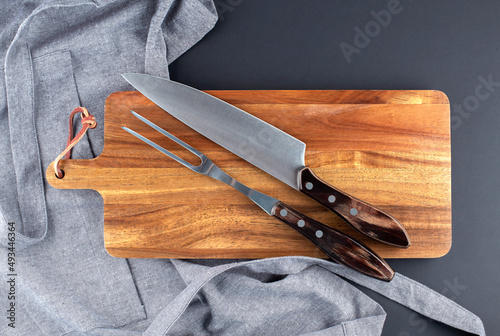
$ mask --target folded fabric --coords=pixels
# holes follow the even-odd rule
[[[346,279],[375,291],[423,315],[458,329],[477,335],[485,335],[483,324],[479,318],[454,302],[422,285],[398,273],[390,283],[383,282],[361,274],[353,270],[326,260],[304,257],[283,257],[230,263],[213,267],[178,260],[174,261],[184,279],[189,286],[164,309],[143,336],[186,334],[182,330],[176,329],[176,323],[192,317],[192,311],[188,305],[195,298],[206,307],[205,315],[197,314],[207,326],[206,334],[229,335],[341,335],[347,336],[362,335],[381,335],[386,315],[382,307],[358,289],[350,284]]]

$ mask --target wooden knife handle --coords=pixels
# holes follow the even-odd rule
[[[317,221],[303,214],[282,202],[278,202],[274,208],[272,215],[290,226],[302,234],[315,244],[318,248],[334,261],[354,269],[360,272],[378,279],[386,281],[390,281],[394,277],[394,272],[390,266],[380,257],[376,253],[353,238],[335,229]]]
[[[403,226],[393,217],[369,204],[357,199],[319,179],[310,169],[306,167],[299,174],[299,179],[300,191],[314,199],[331,210],[344,220],[351,226],[367,236],[379,241],[396,247],[407,248],[410,246],[410,241],[407,233]]]

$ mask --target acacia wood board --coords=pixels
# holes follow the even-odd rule
[[[325,258],[324,254],[299,233],[264,212],[244,196],[223,183],[193,172],[121,129],[126,126],[140,133],[181,157],[195,163],[197,158],[134,117],[129,110],[134,110],[207,155],[217,165],[242,183],[283,201],[313,218],[351,235],[371,247],[384,258],[428,258],[444,256],[451,248],[451,187],[450,108],[446,95],[439,91],[322,90],[282,90],[270,91],[205,91],[245,110],[306,143],[306,165],[313,169],[319,177],[336,187],[389,213],[402,223],[410,236],[412,245],[407,249],[396,248],[371,240],[350,227],[334,214],[318,203],[255,167],[202,136],[167,113],[136,91],[112,93],[106,100],[104,128],[104,150],[97,158],[89,160],[61,160],[61,167],[65,173],[63,180],[56,178],[50,165],[45,176],[53,187],[64,189],[95,189],[101,194],[104,202],[104,236],[106,249],[113,256],[131,258],[256,258],[301,255]]]

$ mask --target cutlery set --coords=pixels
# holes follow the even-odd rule
[[[292,136],[238,108],[203,92],[182,84],[157,77],[141,74],[123,74],[125,79],[150,100],[167,112],[199,133],[252,164],[313,199],[335,213],[351,226],[370,238],[395,247],[406,248],[410,247],[410,240],[404,227],[390,215],[330,185],[316,176],[312,170],[305,165],[305,144]],[[389,282],[395,274],[388,264],[372,250],[353,238],[329,226],[312,219],[279,200],[257,191],[239,182],[224,172],[202,153],[135,112],[130,111],[140,120],[200,158],[201,164],[196,166],[182,159],[145,137],[126,127],[121,128],[193,171],[216,179],[234,188],[249,198],[269,215],[285,223],[306,237],[331,259],[367,275]]]

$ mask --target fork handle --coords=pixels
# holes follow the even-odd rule
[[[370,249],[351,237],[337,230],[315,220],[305,215],[280,201],[275,206],[273,210],[272,215],[287,224],[310,240],[323,252],[334,261],[354,269],[369,276],[385,281],[389,281],[394,277],[394,272],[390,266],[383,259]]]

